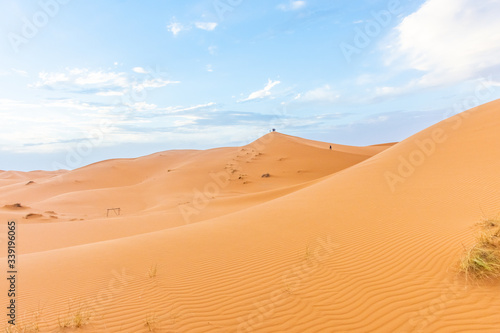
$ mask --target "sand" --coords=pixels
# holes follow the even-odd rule
[[[168,151],[134,159],[108,160],[71,171],[0,172],[0,216],[3,221],[14,219],[18,225],[19,276],[18,287],[18,327],[46,332],[70,331],[93,332],[499,332],[500,284],[469,283],[457,273],[457,263],[465,247],[472,243],[476,223],[485,217],[495,217],[500,211],[500,149],[500,101],[494,101],[448,119],[398,143],[359,147],[323,143],[272,132],[247,146],[214,149],[205,151],[187,150]],[[1,231],[2,244],[6,243],[6,225]],[[1,292],[2,304],[7,303],[7,293]],[[7,261],[2,251],[2,269]],[[0,287],[7,291],[7,281]]]

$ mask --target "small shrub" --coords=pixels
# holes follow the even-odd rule
[[[485,220],[481,224],[481,231],[477,234],[475,243],[470,249],[466,250],[464,255],[460,263],[460,272],[464,274],[467,280],[470,279],[475,280],[496,279],[500,278],[500,228],[499,223],[495,220]]]
[[[269,178],[270,176],[270,174],[268,173],[263,174],[261,177],[264,178]]]
[[[152,278],[156,277],[157,273],[157,264],[156,264],[154,265],[153,265],[149,268],[148,273],[149,277]]]
[[[74,312],[70,312],[66,317],[58,319],[58,323],[60,328],[64,330],[64,329],[69,328],[80,328],[86,325],[90,322],[92,314],[90,310],[81,307]]]

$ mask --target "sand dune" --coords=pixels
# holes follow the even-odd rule
[[[499,332],[500,286],[494,283],[476,285],[468,283],[457,275],[456,263],[474,233],[474,224],[485,216],[496,216],[500,210],[500,179],[498,175],[500,156],[500,101],[495,101],[447,119],[397,144],[353,147],[317,142],[273,132],[246,146],[199,151],[169,151],[134,159],[105,161],[67,172],[1,173],[0,215],[4,220],[14,218],[19,224],[20,273],[19,320],[26,325],[37,323],[41,332],[73,331],[59,326],[75,326],[75,317],[84,318],[80,332],[215,332]],[[107,208],[121,207],[120,215],[106,217]],[[11,206],[18,202],[27,208]],[[41,214],[27,219],[28,214]]]

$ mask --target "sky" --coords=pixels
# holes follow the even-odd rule
[[[186,0],[182,1],[164,0],[48,0],[30,1],[0,0],[0,170],[45,170],[72,169],[105,159],[136,157],[171,149],[205,149],[249,144],[273,128],[282,133],[321,141],[358,146],[400,141],[452,115],[500,97],[500,0],[366,0],[360,1],[318,0]]]

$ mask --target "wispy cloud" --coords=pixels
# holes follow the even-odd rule
[[[280,10],[285,11],[292,11],[299,10],[303,8],[307,5],[306,1],[290,1],[287,3],[279,4],[277,8]]]
[[[77,68],[73,69],[69,69],[64,72],[40,72],[38,76],[38,81],[31,85],[31,87],[55,90],[83,90],[92,89],[107,90],[122,89],[128,86],[128,81],[125,73],[98,71],[92,71],[88,69],[82,69]]]
[[[39,104],[29,103],[12,99],[0,98],[0,111],[13,111],[17,110],[21,108],[39,108],[40,106]]]
[[[198,29],[207,31],[211,31],[215,30],[219,23],[215,22],[203,22],[199,21],[194,23],[189,23],[185,24],[178,22],[174,17],[171,22],[167,26],[167,30],[171,32],[174,36],[178,36],[181,32],[190,30],[194,27]]]
[[[305,102],[333,103],[338,100],[341,95],[336,91],[331,88],[330,85],[324,85],[324,86],[296,95],[295,99],[296,101]]]
[[[196,22],[195,24],[196,28],[208,31],[213,31],[218,25],[218,23],[214,22]]]
[[[253,92],[246,98],[238,102],[252,101],[250,100],[262,99],[271,96],[271,89],[282,82],[278,81],[273,81],[269,79],[267,84],[264,88],[264,89]]]
[[[140,67],[134,67],[132,70],[136,73],[143,74],[147,74],[149,73],[148,70],[144,69],[146,68]]]
[[[166,79],[159,77],[148,76],[138,79],[123,72],[103,71],[101,70],[95,71],[88,69],[74,68],[76,69],[68,69],[63,72],[41,72],[38,76],[38,81],[29,86],[33,88],[53,90],[64,92],[91,94],[95,94],[99,96],[121,96],[128,90],[141,91],[145,89],[161,88],[171,84],[181,83],[180,82]],[[137,73],[146,74],[150,74],[147,70],[141,67],[136,67],[132,70]]]
[[[29,76],[27,72],[23,70],[12,68],[12,71],[17,74],[24,77],[28,77]]]

